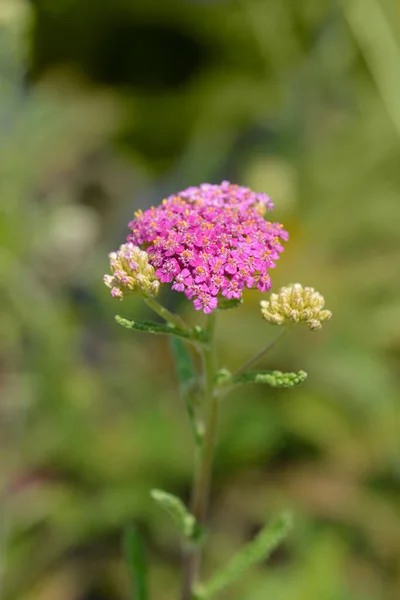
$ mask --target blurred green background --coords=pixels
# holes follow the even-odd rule
[[[297,525],[291,537],[268,564],[254,570],[224,598],[236,600],[399,600],[400,592],[400,4],[394,0],[85,0],[0,0],[0,467],[1,501],[0,596],[2,600],[124,600],[130,597],[126,569],[121,559],[120,533],[133,520],[143,532],[150,559],[152,598],[175,600],[179,583],[180,547],[169,521],[149,499],[149,489],[159,486],[188,500],[192,466],[190,434],[166,340],[125,331],[114,324],[114,314],[147,318],[146,306],[134,301],[117,304],[101,283],[108,266],[107,253],[122,242],[134,209],[159,203],[164,196],[190,184],[227,179],[269,193],[276,204],[274,219],[283,222],[292,236],[273,276],[274,288],[296,280],[322,291],[335,317],[317,334],[299,328],[261,366],[309,372],[307,383],[293,390],[270,391],[256,385],[226,399],[221,424],[211,508],[212,537],[208,546],[205,573],[224,563],[279,508],[293,508]],[[221,312],[217,329],[221,365],[237,367],[276,334],[274,329],[259,319],[259,294],[251,291],[240,309]],[[164,300],[194,323],[201,318],[178,293]]]

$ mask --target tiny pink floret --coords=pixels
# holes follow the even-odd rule
[[[185,293],[188,299],[192,300],[195,308],[209,314],[218,307],[218,296],[230,299],[240,299],[245,288],[256,288],[263,292],[268,291],[271,286],[268,270],[273,267],[283,249],[280,240],[287,241],[288,235],[280,224],[267,221],[263,215],[274,207],[267,195],[224,181],[219,185],[203,184],[198,187],[192,187],[169,197],[158,207],[136,213],[136,217],[129,225],[131,231],[127,240],[145,249],[149,256],[149,262],[156,270],[156,276],[164,283],[172,283],[172,290]]]

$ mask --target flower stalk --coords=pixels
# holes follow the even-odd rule
[[[283,328],[274,339],[265,346],[248,361],[233,374],[233,378],[234,377],[238,376],[244,373],[250,368],[254,366],[271,350],[279,343],[288,332],[289,329]]]
[[[147,305],[163,319],[175,327],[185,332],[189,333],[190,331],[184,323],[182,319],[178,316],[169,311],[167,308],[162,305],[154,298],[149,296],[145,296],[144,299]]]
[[[204,529],[206,525],[212,470],[213,459],[217,435],[219,406],[219,399],[214,393],[214,389],[216,374],[215,347],[215,324],[216,318],[215,313],[207,318],[206,330],[209,340],[209,347],[202,350],[203,365],[204,393],[204,404],[206,412],[206,421],[204,427],[204,436],[201,444],[196,450],[195,470],[193,486],[191,511],[200,527]],[[189,545],[185,548],[183,564],[183,579],[182,600],[191,600],[194,587],[197,581],[201,564],[202,550],[202,544]]]

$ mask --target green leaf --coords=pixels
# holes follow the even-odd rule
[[[289,372],[287,373],[279,371],[253,371],[245,373],[233,377],[229,383],[235,385],[249,383],[262,383],[267,384],[273,387],[293,387],[304,382],[307,377],[307,373],[303,371],[298,371],[297,373]]]
[[[206,337],[204,332],[199,326],[194,327],[196,328],[184,330],[167,323],[160,323],[148,321],[135,321],[124,318],[119,315],[115,315],[115,321],[125,328],[157,335],[171,335],[194,342],[202,343],[206,343]]]
[[[284,513],[269,525],[263,528],[253,541],[248,544],[234,556],[228,564],[214,575],[206,584],[199,586],[194,595],[195,600],[209,600],[224,589],[230,586],[240,579],[244,572],[253,566],[269,557],[272,552],[283,540],[287,535],[292,525],[292,518],[288,513]]]
[[[198,530],[195,517],[187,510],[185,506],[179,498],[162,490],[155,489],[151,491],[151,496],[155,502],[161,506],[172,518],[180,533],[186,538],[193,541],[197,538]]]
[[[237,299],[233,298],[232,299],[221,298],[218,302],[218,309],[221,310],[226,310],[228,309],[235,308],[243,304],[243,299],[241,298]]]
[[[147,321],[139,321],[129,320],[122,317],[116,314],[115,319],[121,326],[126,328],[131,329],[138,331],[150,333],[158,335],[174,335],[179,336],[185,338],[190,338],[190,333],[179,329],[170,324],[166,324]]]
[[[215,382],[217,385],[221,385],[232,384],[232,374],[229,370],[225,368],[220,368],[216,373],[215,378]]]
[[[141,539],[139,534],[135,527],[128,527],[124,533],[123,543],[125,559],[128,566],[129,571],[132,584],[133,593],[132,600],[148,600],[149,598],[147,579],[147,568],[144,551]]]
[[[201,444],[203,436],[203,430],[201,425],[197,420],[194,406],[196,402],[195,397],[195,390],[197,381],[197,377],[192,358],[188,350],[182,340],[176,337],[171,337],[170,342],[173,355],[175,360],[180,387],[181,395],[185,402],[186,408],[197,446]]]
[[[196,381],[196,373],[191,355],[181,339],[177,338],[171,338],[170,343],[175,362],[182,395],[186,394],[188,390],[192,389],[194,384]]]

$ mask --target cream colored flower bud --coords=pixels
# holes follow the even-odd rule
[[[332,314],[329,310],[322,310],[325,303],[323,296],[310,287],[304,287],[299,283],[281,288],[278,294],[271,294],[269,301],[261,301],[260,305],[263,318],[272,324],[277,325],[296,323],[300,323],[307,324],[311,330],[319,330],[322,326],[322,322],[331,318]]]
[[[111,252],[109,256],[112,275],[108,274],[104,276],[104,284],[111,289],[112,297],[122,300],[126,293],[136,291],[155,298],[158,295],[160,287],[160,281],[156,278],[153,266],[149,264],[147,253],[131,243],[127,243],[120,246],[120,249],[116,252]]]

